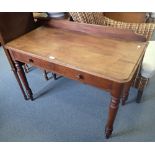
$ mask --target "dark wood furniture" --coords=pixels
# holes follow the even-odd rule
[[[30,31],[38,27],[40,24],[39,22],[35,22],[33,16],[34,15],[30,12],[1,12],[0,15],[0,41],[2,44],[3,45],[8,42]],[[23,64],[25,72],[28,73],[29,71],[29,66],[27,64]],[[49,79],[46,71],[44,69],[43,74],[46,80],[48,80]],[[5,49],[6,53],[7,57],[8,57],[7,51]],[[54,80],[56,76],[54,73]]]
[[[43,69],[57,73],[71,79],[75,80],[98,87],[111,93],[111,101],[109,107],[109,111],[107,123],[105,128],[105,132],[106,138],[109,138],[112,133],[113,125],[117,112],[120,100],[121,98],[124,104],[128,96],[129,89],[133,78],[134,77],[143,57],[146,45],[144,37],[134,34],[132,31],[115,29],[102,26],[85,24],[76,23],[63,20],[49,20],[46,26],[40,27],[6,44],[5,47],[8,51],[14,64],[15,64],[16,72],[19,76],[29,98],[33,101],[33,94],[29,85],[21,64],[24,63],[30,63],[30,64]]]
[[[16,12],[1,12],[0,15],[0,39],[3,47],[4,45],[4,44],[26,33],[36,28],[37,26],[35,22],[34,21],[32,13],[28,13],[24,12],[20,13]],[[16,68],[14,63],[12,59],[8,50],[4,48],[5,52],[11,66],[12,70],[13,71],[16,78],[20,87],[25,99],[27,99],[25,92],[19,77],[16,71]],[[24,65],[24,64],[25,63],[21,64]]]

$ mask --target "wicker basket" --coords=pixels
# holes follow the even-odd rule
[[[129,23],[117,21],[109,18],[105,16],[104,15],[103,13],[99,12],[70,12],[70,14],[74,21],[77,22],[93,24],[96,24],[101,25],[114,27],[116,28],[129,29],[136,33],[140,34],[146,37],[147,40],[150,40],[154,30],[155,30],[155,23]]]
[[[127,23],[113,20],[104,16],[103,19],[104,17],[104,25],[109,26],[116,28],[129,29],[136,33],[140,34],[146,37],[147,40],[150,40],[155,29],[155,23]]]
[[[103,13],[97,12],[71,12],[69,13],[75,22],[85,23],[94,24],[100,25],[104,25],[105,23],[103,16]]]
[[[74,21],[77,22],[93,24],[103,25],[106,26],[110,26],[115,28],[124,29],[129,29],[138,34],[140,34],[146,37],[147,40],[150,40],[155,29],[155,23],[130,23],[118,21],[111,19],[103,15],[105,14],[98,12],[70,12],[70,14]],[[134,80],[133,85],[135,87],[139,89],[144,88],[147,84],[149,79],[144,79],[140,74],[140,67],[139,70],[137,73],[137,75]]]

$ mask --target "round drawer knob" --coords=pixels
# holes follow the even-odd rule
[[[79,74],[75,76],[77,77],[75,78],[82,79],[83,79],[83,76],[80,74]]]
[[[32,63],[34,62],[33,59],[29,59],[29,62]]]

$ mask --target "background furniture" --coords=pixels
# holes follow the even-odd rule
[[[142,35],[146,37],[147,41],[150,41],[151,38],[155,29],[155,23],[131,23],[114,20],[104,16],[104,14],[100,12],[70,12],[70,14],[74,21],[79,22],[85,23],[96,24],[113,27],[115,28],[132,30],[134,32],[138,34]],[[137,75],[133,84],[138,90],[138,92],[136,102],[140,102],[142,97],[143,91],[149,80],[154,73],[155,68],[153,60],[151,58],[151,61],[147,59],[144,58],[144,60],[142,64],[140,71],[139,69],[139,74]],[[151,50],[155,50],[153,48],[153,43],[149,44],[148,50],[146,50],[146,55],[151,55],[148,57],[154,57],[155,55],[153,51]],[[132,17],[139,15],[139,13],[134,13],[134,16],[132,12]],[[114,14],[112,14],[113,16],[111,17],[117,18],[121,20],[121,18],[116,16],[114,17]],[[145,72],[149,73],[146,75],[148,76],[144,76],[147,74],[142,74]],[[122,20],[124,20],[125,19],[124,14]],[[115,15],[119,15],[122,13],[119,13]],[[110,17],[111,13],[109,13],[109,17]],[[105,15],[108,14],[108,13],[105,13]],[[139,22],[140,20],[136,21]],[[146,66],[148,67],[145,67]]]
[[[0,27],[1,39],[2,44],[4,44],[13,39],[22,35],[39,26],[39,22],[35,22],[33,16],[33,14],[29,12],[30,13],[18,12],[7,12],[3,13],[0,13]],[[29,66],[26,64],[24,64],[24,69],[27,74],[29,71]],[[46,80],[48,80],[49,79],[47,74],[48,74],[44,69],[43,74]],[[56,75],[54,73],[54,80]]]
[[[10,41],[38,27],[39,25],[34,21],[33,14],[29,12],[8,12],[10,13],[4,12],[6,13],[0,13],[0,39],[3,46],[3,48],[5,44]],[[13,63],[11,58],[7,50],[4,48],[6,54],[8,58],[11,65],[12,69],[13,70],[18,82],[21,89],[25,98],[26,99],[27,99],[23,89],[22,84],[20,81],[18,76],[15,71],[16,69],[15,64]],[[26,73],[27,71],[28,73],[28,68],[26,64],[23,64]],[[44,75],[45,79],[48,79],[47,73],[44,69]]]
[[[13,13],[9,12],[11,13],[0,13],[0,39],[7,57],[11,66],[12,70],[13,71],[16,78],[23,94],[25,99],[27,100],[27,96],[25,92],[22,84],[20,80],[19,76],[16,71],[17,70],[15,65],[7,49],[4,48],[5,43],[6,43],[26,33],[35,28],[36,28],[36,25],[33,19],[32,13]],[[22,65],[24,65],[23,63]]]

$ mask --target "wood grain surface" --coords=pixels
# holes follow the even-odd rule
[[[65,30],[54,28],[49,28],[44,26],[36,29],[6,44],[5,47],[20,53],[25,53],[23,54],[28,55],[64,66],[66,66],[73,69],[82,71],[103,78],[121,83],[125,82],[130,81],[136,69],[138,64],[144,53],[144,48],[145,50],[146,43],[139,42],[125,41],[119,41],[111,39],[107,39],[103,37],[97,37],[92,35],[84,34],[84,33]]]

